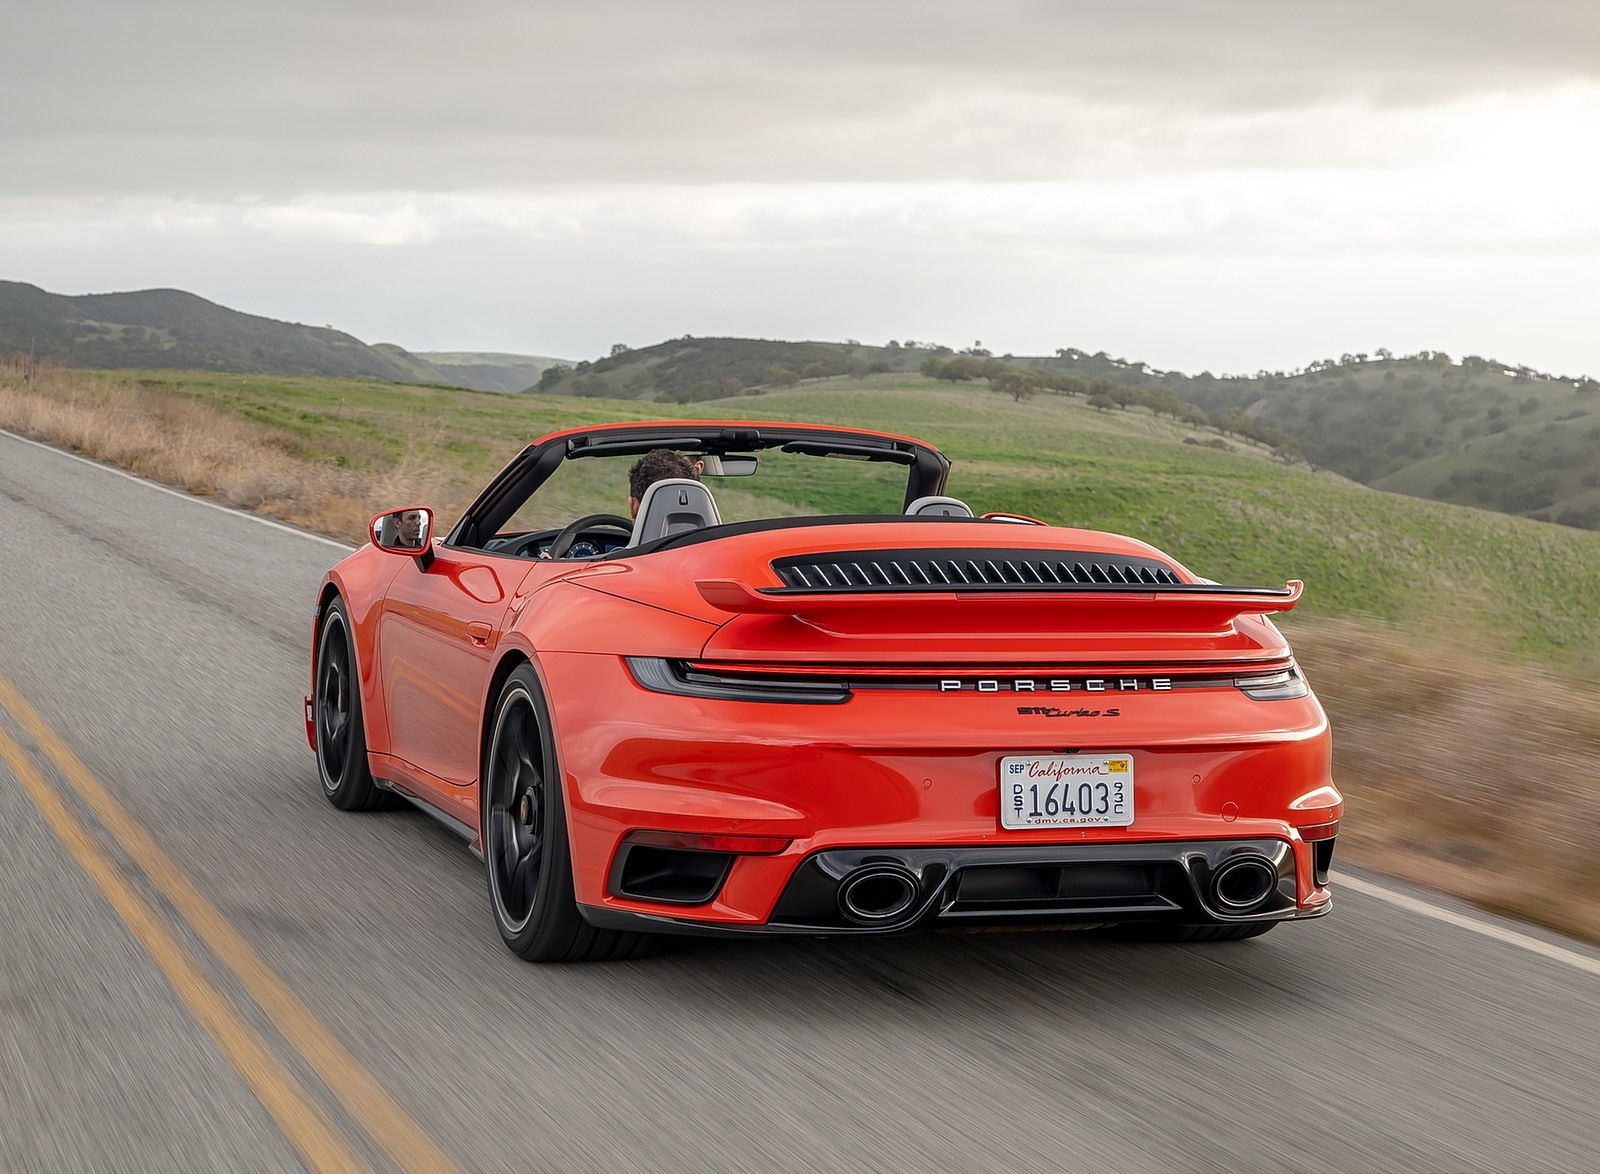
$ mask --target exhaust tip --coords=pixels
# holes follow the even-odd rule
[[[1210,895],[1217,905],[1233,914],[1254,911],[1267,901],[1276,889],[1278,875],[1273,863],[1263,856],[1248,855],[1232,858],[1221,865],[1212,875],[1209,885]]]
[[[844,916],[859,924],[880,926],[903,917],[915,903],[919,890],[917,878],[907,870],[896,866],[868,865],[853,872],[844,879],[838,890],[838,904]]]

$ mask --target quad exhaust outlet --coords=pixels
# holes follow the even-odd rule
[[[1226,861],[1212,873],[1208,888],[1211,898],[1216,905],[1229,913],[1240,914],[1252,912],[1264,904],[1275,891],[1278,880],[1278,873],[1272,862],[1263,855],[1248,854],[1234,857]]]
[[[917,878],[906,869],[894,865],[870,864],[857,869],[845,877],[838,890],[838,906],[846,918],[858,924],[882,927],[904,917],[915,903],[919,890]]]

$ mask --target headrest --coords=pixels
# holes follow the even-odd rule
[[[656,481],[648,487],[640,503],[629,545],[636,546],[669,535],[721,524],[720,514],[708,488],[701,482],[686,478],[670,478]]]
[[[974,517],[972,510],[963,502],[956,498],[943,496],[925,496],[916,499],[909,504],[904,512],[908,515],[931,516]]]

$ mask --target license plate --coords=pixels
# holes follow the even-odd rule
[[[1013,755],[1000,759],[1000,825],[1006,829],[1130,826],[1134,817],[1133,761],[1129,753],[1089,755]]]

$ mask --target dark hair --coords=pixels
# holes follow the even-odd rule
[[[630,468],[629,474],[630,496],[641,500],[649,486],[659,480],[674,478],[698,479],[692,459],[681,453],[657,447],[649,451]]]

